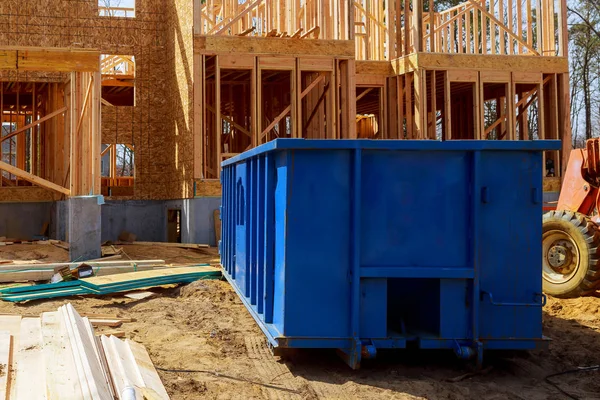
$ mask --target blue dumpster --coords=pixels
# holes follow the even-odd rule
[[[222,239],[220,243],[221,261],[227,278],[274,348],[337,348],[351,367],[359,368],[361,359],[375,356],[378,349],[414,346],[425,349],[454,349],[459,358],[481,360],[484,349],[535,349],[547,343],[542,333],[542,308],[546,300],[542,293],[541,236],[543,150],[559,150],[560,141],[391,141],[278,139],[222,162]]]

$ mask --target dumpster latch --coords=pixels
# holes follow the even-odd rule
[[[480,291],[480,298],[482,302],[487,295],[490,303],[495,306],[514,307],[542,307],[546,305],[547,297],[542,293],[534,293],[534,303],[503,302],[495,301],[492,293],[485,291]]]

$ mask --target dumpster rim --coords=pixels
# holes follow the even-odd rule
[[[279,150],[359,150],[402,151],[536,151],[560,150],[563,142],[559,140],[506,141],[478,140],[453,140],[449,141],[419,140],[383,140],[361,139],[313,139],[291,138],[279,138],[267,143],[263,144],[245,152],[223,161],[220,166],[226,167],[262,154]]]

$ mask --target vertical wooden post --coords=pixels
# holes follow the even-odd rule
[[[355,73],[355,60],[343,60],[340,64],[342,79],[342,133],[345,138],[353,139],[357,139],[356,124],[356,96]]]
[[[219,56],[215,56],[215,84],[216,92],[215,96],[216,100],[215,105],[215,110],[216,118],[215,116],[216,125],[215,129],[216,135],[216,160],[217,164],[215,165],[217,178],[220,178],[220,167],[222,160],[222,128],[223,124],[221,114],[221,90]]]
[[[429,30],[430,52],[436,52],[435,27],[435,5],[434,0],[429,0]]]
[[[97,195],[101,193],[101,159],[100,155],[102,142],[101,141],[102,136],[101,125],[101,76],[100,72],[95,72],[93,75],[94,84],[91,107],[91,112],[92,124],[91,128],[92,140],[91,144],[92,160],[91,158],[92,166],[91,170],[92,186],[92,190],[93,194]]]
[[[413,28],[414,52],[418,53],[423,51],[423,0],[413,0]]]
[[[392,139],[398,139],[399,135],[398,124],[399,124],[398,117],[398,107],[399,101],[398,86],[397,81],[401,77],[390,77],[386,79],[387,91],[387,96],[386,101],[389,106],[388,119],[388,133],[387,138]]]
[[[194,35],[198,35],[202,34],[202,0],[194,0],[193,5],[193,29]]]
[[[566,0],[560,0],[559,5],[558,17],[559,19],[558,24],[559,22],[559,56],[566,57],[568,54],[568,42],[569,44],[567,7]]]
[[[397,113],[398,139],[405,139],[404,132],[404,104],[405,106],[404,98],[405,84],[404,86],[405,76],[398,76],[396,80],[397,80]],[[390,104],[394,104],[391,101]]]
[[[570,96],[570,88],[569,73],[562,74],[558,74],[559,109],[560,115],[559,136],[562,141],[562,161],[560,170],[561,172],[561,177],[564,177],[570,154],[573,147],[572,144],[572,134],[570,118],[571,113]]]
[[[427,100],[426,81],[427,71],[423,69],[417,69],[414,73],[414,89],[415,93],[414,97],[415,101],[415,126],[416,130],[415,134],[418,139],[427,139]]]
[[[337,88],[335,84],[335,72],[330,72],[332,73],[328,73],[329,91],[327,95],[327,136],[328,139],[335,139],[337,130],[336,105],[336,98]],[[297,109],[301,109],[301,105],[299,103]],[[298,124],[302,124],[301,120],[298,120]],[[299,93],[302,90],[298,90]]]
[[[76,136],[75,132],[77,124],[78,109],[77,104],[78,91],[77,84],[77,73],[72,72],[70,82],[70,119],[69,124],[70,140],[69,138],[70,147],[69,168],[70,182],[69,186],[72,196],[75,196],[79,194],[77,183],[77,175],[78,170],[76,160],[77,162],[78,156],[76,142]]]
[[[432,70],[431,73],[432,74],[431,85],[432,101],[431,99],[432,108],[431,106],[432,123],[431,134],[430,138],[433,140],[437,140],[437,89],[437,83],[436,70]]]
[[[200,54],[194,54],[193,58],[194,62],[193,71],[193,95],[193,140],[194,156],[193,160],[194,164],[194,179],[202,179],[203,177],[202,163],[203,157],[202,153],[203,139],[202,129],[204,116],[202,104],[203,100],[203,94],[204,76],[203,72],[204,68],[204,56]]]
[[[412,96],[414,81],[414,77],[415,73],[413,72],[405,75],[406,83],[405,81],[405,86],[406,94],[405,92],[406,112],[406,117],[407,135],[408,139],[416,139],[415,126],[414,118],[415,108],[412,101]]]

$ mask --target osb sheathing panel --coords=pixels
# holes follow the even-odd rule
[[[59,200],[61,195],[49,190],[35,186],[29,187],[0,187],[0,202],[45,202]]]
[[[170,112],[174,119],[175,141],[171,143],[172,147],[167,150],[175,155],[175,168],[181,172],[181,181],[175,184],[182,187],[184,197],[193,197],[193,191],[193,63],[193,17],[192,8],[193,2],[189,0],[167,0],[167,36],[166,41],[167,55],[166,64],[176,66],[167,72],[169,78],[168,87],[165,92],[168,96]]]
[[[61,47],[97,49],[104,54],[134,55],[136,64],[135,107],[102,107],[102,143],[125,143],[134,145],[136,162],[135,199],[163,199],[193,197],[192,160],[191,78],[193,44],[191,0],[136,0],[136,18],[110,18],[98,16],[97,0],[0,0],[0,44],[15,46]],[[0,76],[2,80],[43,80],[64,81],[65,77],[49,74],[16,72],[12,74],[4,73]],[[182,64],[176,68],[176,61]]]

